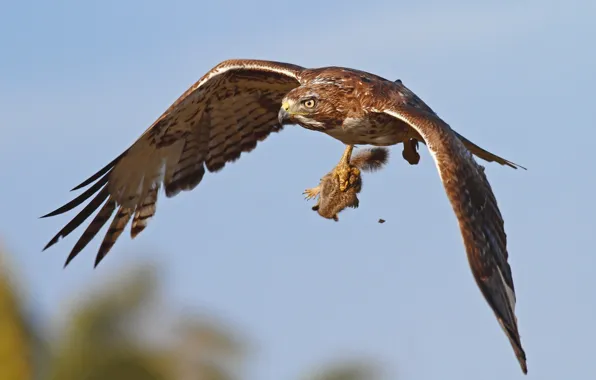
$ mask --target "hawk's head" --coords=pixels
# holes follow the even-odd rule
[[[297,124],[305,128],[312,130],[324,131],[341,126],[346,116],[342,102],[342,97],[338,96],[338,89],[336,85],[330,84],[319,84],[310,86],[300,86],[288,92],[282,101],[282,105],[278,114],[278,120],[281,125],[288,124]]]

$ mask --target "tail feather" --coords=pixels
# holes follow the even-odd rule
[[[494,154],[478,146],[453,130],[462,142],[463,142],[467,149],[471,152],[476,156],[488,162],[496,162],[502,165],[505,165],[515,169],[520,168],[527,170],[526,168],[518,164],[512,162]]]

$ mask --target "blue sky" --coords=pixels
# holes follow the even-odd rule
[[[529,168],[525,172],[487,163],[487,172],[504,217],[518,301],[517,310],[522,340],[527,353],[530,379],[593,379],[596,373],[592,342],[596,341],[596,288],[594,243],[596,176],[594,167],[596,60],[594,47],[596,3],[589,1],[453,1],[292,2],[254,1],[250,2],[136,1],[125,2],[29,1],[4,3],[0,15],[0,107],[1,121],[0,160],[4,165],[0,199],[0,235],[28,293],[31,308],[52,323],[67,316],[73,297],[82,297],[90,289],[114,282],[119,269],[152,260],[162,268],[172,309],[215,312],[254,339],[257,347],[248,377],[257,380],[289,379],[319,362],[349,356],[375,356],[389,373],[404,379],[510,379],[523,377],[508,342],[470,275],[458,227],[429,153],[423,148],[419,166],[409,166],[401,157],[401,147],[392,150],[394,158],[383,172],[366,176],[359,210],[344,211],[338,224],[318,217],[300,194],[336,164],[344,147],[329,137],[290,126],[220,173],[207,175],[197,189],[159,202],[157,214],[145,231],[133,241],[124,234],[100,267],[92,269],[98,238],[64,271],[62,265],[81,230],[42,254],[41,249],[72,215],[41,220],[37,218],[73,197],[68,191],[128,147],[185,89],[218,62],[228,58],[258,58],[290,62],[309,67],[336,65],[358,68],[404,82],[460,133],[488,150]]]

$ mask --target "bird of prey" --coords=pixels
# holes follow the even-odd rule
[[[318,197],[316,205],[312,207],[312,210],[317,212],[322,217],[328,219],[332,219],[337,222],[339,213],[348,207],[355,208],[359,208],[359,200],[357,195],[362,191],[362,178],[361,171],[373,172],[381,169],[387,163],[389,156],[389,149],[382,147],[374,147],[376,148],[363,150],[353,155],[350,159],[351,173],[348,182],[348,187],[343,191],[340,190],[340,185],[339,178],[335,171],[335,168],[322,177],[319,183],[316,187],[306,189],[304,193],[306,199],[312,199]]]
[[[46,244],[45,250],[73,231],[95,212],[99,210],[74,246],[67,259],[66,265],[82,250],[115,213],[96,257],[95,266],[103,259],[132,218],[131,237],[137,236],[155,214],[159,189],[163,187],[167,198],[195,188],[201,181],[206,171],[217,172],[230,162],[237,160],[243,152],[249,152],[273,132],[280,132],[285,124],[297,124],[309,130],[323,132],[346,145],[345,151],[335,170],[342,192],[347,188],[350,174],[349,160],[354,145],[389,146],[404,143],[404,157],[413,165],[419,160],[415,147],[419,141],[426,145],[435,163],[446,194],[457,218],[471,270],[478,286],[510,341],[523,371],[527,373],[526,358],[520,339],[514,307],[516,300],[512,275],[509,263],[503,219],[483,168],[472,155],[515,168],[519,166],[477,146],[456,132],[400,81],[391,81],[363,71],[339,67],[307,68],[287,63],[259,60],[234,59],[221,62],[203,76],[176,100],[133,144],[114,160],[72,190],[90,187],[70,202],[45,216],[62,214],[90,199],[89,203]]]

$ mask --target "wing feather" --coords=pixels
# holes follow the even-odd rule
[[[87,186],[100,178],[106,173],[111,170],[126,152],[124,152],[119,156],[112,161],[97,172],[81,183],[73,188],[71,191],[75,191]]]
[[[75,208],[87,200],[105,186],[109,177],[106,176],[92,186],[73,200],[51,212],[42,216],[41,218],[44,218],[61,214],[71,210]]]
[[[134,210],[126,207],[120,206],[116,215],[109,227],[97,253],[95,262],[94,266],[96,267],[103,259],[107,254],[123,231],[131,217],[131,215]]]
[[[149,221],[154,215],[156,211],[156,205],[159,188],[158,186],[154,186],[145,198],[141,204],[141,205],[136,208],[133,219],[131,227],[131,238],[135,239],[134,238],[141,232],[145,229]]]
[[[471,269],[478,286],[510,341],[523,372],[527,374],[526,356],[521,344],[515,312],[515,292],[511,270],[508,260],[504,222],[491,187],[481,165],[477,164],[472,155],[451,128],[437,116],[426,111],[404,104],[389,107],[383,111],[414,128],[423,138],[433,157],[446,192],[457,218]]]
[[[103,202],[109,199],[77,241],[67,260],[66,265],[87,245],[112,215],[117,206],[118,210],[97,253],[96,266],[106,256],[132,217],[131,235],[132,239],[143,231],[155,213],[159,190],[163,186],[166,197],[172,197],[182,191],[192,190],[201,182],[206,170],[216,172],[222,169],[226,164],[237,160],[243,153],[251,151],[269,135],[282,129],[277,120],[277,115],[282,99],[286,93],[300,84],[300,75],[304,68],[292,64],[258,60],[229,60],[218,64],[185,92],[122,154],[73,189],[78,190],[90,185],[88,189],[71,201],[44,216],[48,217],[64,213],[92,199],[46,246],[44,250],[69,234],[100,208]]]
[[[181,191],[189,191],[195,188],[201,181],[205,172],[203,163],[205,155],[201,147],[202,142],[195,138],[187,138],[182,149],[180,156],[175,165],[173,165],[166,170],[167,174],[164,182],[167,197],[172,197],[176,195]]]
[[[56,234],[46,245],[43,250],[47,249],[56,243],[62,238],[67,236],[79,226],[109,197],[109,193],[107,187],[104,187],[79,213]]]
[[[100,211],[88,226],[86,230],[82,234],[73,248],[70,253],[65,263],[65,266],[69,264],[72,259],[77,256],[80,252],[96,235],[99,231],[107,222],[114,212],[116,207],[116,202],[110,199],[105,204]]]

